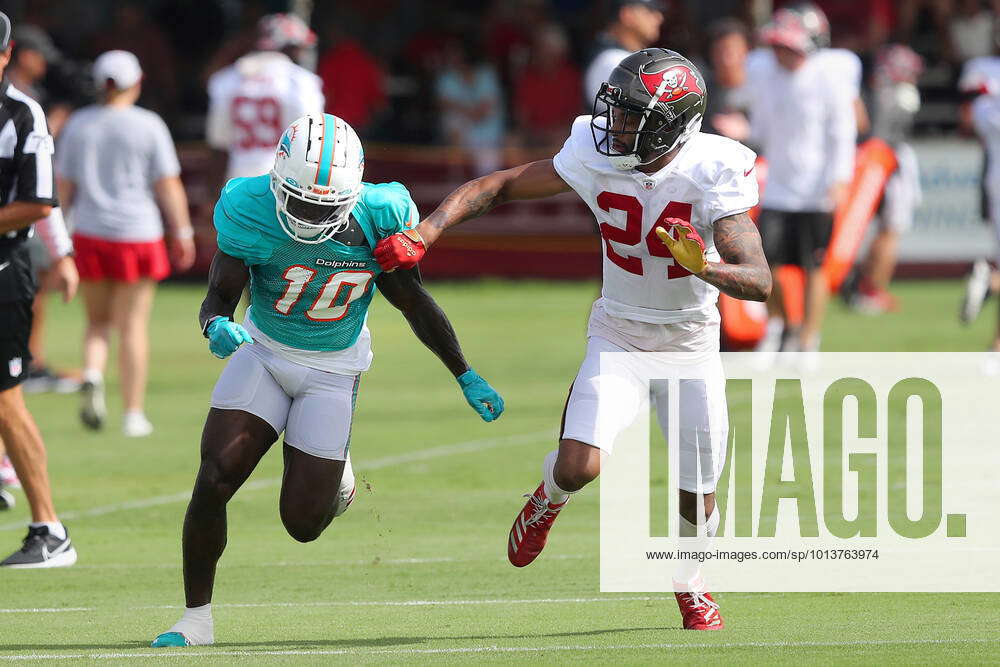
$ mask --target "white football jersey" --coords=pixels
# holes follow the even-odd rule
[[[965,93],[981,93],[993,95],[1000,95],[1000,56],[983,56],[971,59],[964,64],[958,84],[959,91]]]
[[[227,178],[262,175],[270,171],[274,163],[276,146],[286,127],[297,118],[312,113],[322,113],[325,107],[321,81],[316,75],[297,65],[281,52],[255,52],[242,57],[232,65],[215,73],[208,81],[209,109],[206,139],[212,147],[229,152]]]
[[[552,161],[557,172],[590,207],[599,223],[604,244],[602,303],[605,311],[613,317],[656,324],[714,320],[717,316],[716,303],[719,293],[717,288],[696,277],[676,263],[653,230],[665,218],[688,220],[703,238],[709,260],[719,262],[719,254],[714,245],[713,226],[718,219],[752,209],[758,202],[757,182],[753,170],[756,154],[742,144],[724,137],[702,133],[694,134],[665,168],[648,175],[635,170],[623,171],[614,168],[606,156],[597,152],[591,129],[591,116],[577,117],[569,138]]]

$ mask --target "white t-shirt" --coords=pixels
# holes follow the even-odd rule
[[[310,113],[323,113],[324,99],[321,80],[316,75],[297,65],[281,52],[255,52],[242,57],[232,65],[213,74],[208,83],[209,109],[205,138],[212,147],[229,152],[227,178],[261,175],[270,171],[274,163],[276,146],[286,127],[297,118]]]
[[[688,272],[675,262],[653,231],[663,216],[688,220],[703,238],[709,260],[720,260],[714,245],[714,223],[721,218],[749,210],[758,203],[757,184],[752,171],[756,154],[742,144],[721,136],[695,133],[666,167],[650,175],[634,170],[622,171],[613,167],[607,157],[597,152],[591,130],[591,116],[579,116],[573,124],[570,136],[552,162],[557,172],[590,207],[601,226],[604,241],[603,286],[600,310],[615,318],[655,324],[716,321],[718,289]]]
[[[72,114],[61,133],[56,156],[56,170],[59,176],[74,183],[77,191],[69,209],[75,233],[106,240],[136,242],[156,241],[163,236],[162,218],[155,199],[154,184],[160,179],[179,175],[180,167],[170,133],[162,119],[151,111],[138,107],[117,107],[98,105],[85,107]]]
[[[853,175],[857,130],[854,103],[860,88],[860,63],[852,52],[839,49],[824,49],[810,56],[798,70],[791,72],[780,66],[770,49],[754,51],[747,63],[747,76],[743,94],[750,116],[752,141],[759,146],[768,162],[768,177],[763,199],[764,207],[785,211],[831,211],[834,203],[829,199],[829,190],[834,183],[850,181]]]

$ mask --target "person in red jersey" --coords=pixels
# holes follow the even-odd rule
[[[738,299],[765,301],[773,283],[756,228],[747,213],[758,201],[753,151],[730,139],[700,132],[706,97],[704,78],[691,62],[676,52],[655,48],[632,53],[615,68],[596,96],[593,115],[577,117],[567,141],[555,157],[498,171],[462,185],[416,228],[420,235],[392,235],[377,245],[376,256],[384,270],[413,266],[446,228],[483,214],[507,201],[550,197],[573,189],[594,212],[604,241],[602,296],[594,303],[589,323],[587,351],[566,403],[559,447],[544,458],[543,479],[515,520],[508,539],[508,558],[518,568],[530,564],[545,546],[552,524],[572,495],[598,476],[603,455],[611,454],[613,438],[596,425],[600,404],[621,399],[615,395],[620,382],[601,381],[601,352],[675,352],[700,357],[711,370],[705,380],[681,393],[679,502],[681,535],[715,534],[719,521],[714,492],[725,459],[728,425],[719,344],[719,315],[716,305],[720,290]],[[675,583],[685,629],[714,630],[724,627],[718,606],[697,578]],[[662,429],[667,426],[666,392],[652,391]]]

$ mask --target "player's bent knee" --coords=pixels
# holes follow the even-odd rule
[[[237,491],[241,483],[234,475],[228,474],[218,462],[212,459],[207,459],[202,461],[196,481],[192,498],[202,501],[206,501],[226,503]]]
[[[307,518],[282,516],[282,521],[287,533],[295,540],[302,543],[307,543],[315,540],[321,535],[332,520],[332,515],[319,520]]]

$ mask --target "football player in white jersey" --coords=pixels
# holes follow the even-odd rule
[[[983,189],[985,198],[984,215],[993,225],[997,240],[994,258],[995,268],[991,268],[987,258],[982,258],[976,261],[967,283],[966,291],[960,314],[961,322],[968,324],[977,317],[985,301],[990,294],[1000,292],[1000,253],[1000,56],[984,56],[971,59],[964,66],[958,86],[966,101],[961,110],[963,125],[970,125],[982,142],[985,154],[983,180]],[[991,348],[994,352],[1000,352],[1000,323]]]
[[[389,236],[376,247],[376,257],[385,269],[413,266],[446,228],[478,216],[507,201],[547,197],[574,190],[595,213],[604,242],[603,289],[591,312],[586,354],[566,404],[559,447],[544,459],[542,481],[517,517],[509,535],[508,558],[518,567],[530,564],[543,548],[553,521],[573,494],[598,476],[603,453],[609,454],[612,440],[597,432],[598,404],[615,399],[615,385],[598,381],[601,352],[641,351],[702,353],[714,371],[699,390],[680,396],[683,421],[680,425],[680,513],[682,534],[693,535],[699,525],[712,537],[720,521],[713,494],[725,457],[728,422],[719,349],[719,316],[716,303],[720,290],[736,298],[766,301],[773,283],[756,227],[747,213],[758,201],[753,151],[730,139],[699,132],[707,96],[703,77],[690,61],[673,51],[653,47],[630,54],[614,70],[596,97],[593,116],[581,116],[574,122],[569,139],[555,157],[499,171],[462,185],[418,226],[421,241],[404,235]],[[685,629],[720,630],[723,624],[717,605],[697,581],[676,582]],[[661,425],[666,426],[666,397],[653,392]],[[703,516],[698,516],[699,495],[703,504]]]
[[[256,176],[268,173],[273,165],[275,148],[286,127],[294,120],[304,115],[323,112],[324,99],[320,77],[293,62],[303,49],[315,45],[316,36],[299,17],[287,14],[272,14],[260,19],[257,50],[242,57],[233,64],[213,74],[208,81],[209,105],[206,134],[209,145],[228,154],[227,179]]]

